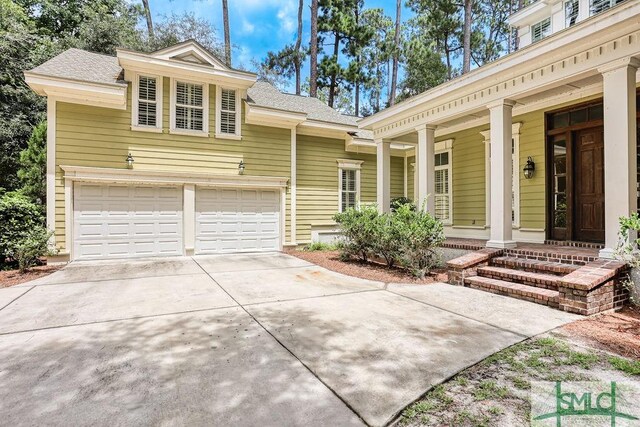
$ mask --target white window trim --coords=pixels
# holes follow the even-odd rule
[[[215,138],[222,139],[228,139],[241,140],[241,113],[242,115],[241,102],[243,97],[243,93],[240,89],[228,87],[223,87],[217,84],[216,89],[216,103]],[[221,132],[222,92],[223,89],[236,91],[236,124],[235,128],[236,130],[234,134],[224,133]]]
[[[193,81],[185,79],[177,79],[172,77],[171,80],[170,103],[170,132],[171,134],[207,137],[209,136],[209,85],[208,83]],[[178,129],[176,127],[176,116],[177,82],[194,84],[203,86],[203,130],[201,131]]]
[[[553,21],[550,16],[535,23],[530,26],[531,40],[532,43],[536,43],[540,41],[553,34]],[[549,21],[549,34],[545,36],[544,34],[540,39],[535,40],[535,36],[534,27],[541,24],[546,21]]]
[[[512,223],[512,228],[520,228],[520,147],[520,130],[522,123],[512,123],[512,138],[514,142],[513,163],[514,171],[513,175],[514,203],[514,219]],[[480,132],[484,138],[485,150],[485,200],[486,226],[490,227],[491,207],[490,203],[491,185],[490,138],[490,130]]]
[[[163,129],[163,77],[157,75],[145,73],[135,73],[133,77],[132,90],[132,101],[131,105],[132,111],[132,120],[131,129],[137,131],[152,132],[161,133]],[[139,100],[139,77],[147,77],[156,79],[156,126],[147,126],[138,124],[138,114],[139,110],[138,106]]]
[[[452,148],[454,139],[448,139],[446,140],[435,143],[434,152],[434,156],[444,152],[449,152],[449,161],[447,167],[435,167],[435,170],[447,168],[449,169],[449,221],[443,221],[444,225],[453,225],[453,163]],[[416,163],[412,162],[410,165],[412,169],[414,189],[413,194],[413,201],[417,200],[418,177],[417,173]]]
[[[337,159],[338,167],[338,212],[343,212],[342,207],[342,196],[343,192],[342,187],[342,170],[356,170],[356,208],[359,208],[360,204],[361,188],[361,168],[363,161],[358,160],[342,159]]]
[[[434,172],[440,170],[448,170],[448,190],[447,194],[449,198],[449,219],[441,222],[445,225],[453,225],[453,177],[452,172],[453,170],[452,165],[453,161],[452,156],[452,147],[448,144],[444,146],[447,148],[439,148],[437,143],[436,146],[436,150],[434,156],[443,153],[448,153],[448,164],[445,166],[434,166]],[[442,141],[446,143],[453,140],[446,141]]]

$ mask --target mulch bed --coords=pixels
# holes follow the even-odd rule
[[[447,280],[445,270],[433,270],[432,276],[421,279],[417,279],[407,271],[401,268],[389,268],[385,265],[377,262],[346,261],[341,261],[339,251],[304,251],[294,248],[285,250],[288,254],[297,257],[335,272],[359,278],[387,283],[416,284],[430,284],[438,282],[443,282]]]
[[[571,323],[563,327],[561,331],[571,337],[584,341],[589,345],[600,349],[618,354],[633,359],[640,359],[640,307],[625,307],[621,312],[610,312],[604,313]]]
[[[44,265],[42,266],[37,266],[22,274],[17,270],[8,270],[0,271],[0,288],[5,288],[31,281],[58,271],[62,266],[52,266]]]

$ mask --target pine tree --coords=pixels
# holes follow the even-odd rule
[[[27,143],[27,148],[20,153],[20,168],[17,173],[22,185],[22,193],[37,203],[42,205],[46,204],[46,161],[47,155],[46,148],[47,126],[46,121],[41,121],[33,130],[32,134]]]
[[[318,64],[317,60],[318,54],[318,9],[319,7],[318,0],[311,0],[311,21],[310,28],[311,26],[310,45],[310,78],[309,95],[312,97],[317,97]]]

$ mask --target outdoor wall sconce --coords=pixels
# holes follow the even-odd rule
[[[526,164],[524,167],[524,175],[526,179],[530,179],[533,177],[535,170],[535,163],[532,158],[533,157],[529,156]]]
[[[127,168],[130,169],[132,169],[133,168],[134,158],[133,158],[131,153],[128,153],[128,155],[126,159]]]
[[[238,165],[238,171],[240,175],[242,175],[244,174],[245,166],[244,161],[243,163],[242,159]]]

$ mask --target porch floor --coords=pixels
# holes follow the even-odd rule
[[[599,258],[599,245],[595,244],[589,244],[582,246],[576,246],[583,244],[578,244],[567,242],[554,242],[544,243],[546,244],[518,242],[516,248],[504,250],[505,254],[510,256],[541,260],[544,261],[556,261],[577,264],[583,264],[594,261]],[[486,248],[486,244],[487,240],[477,239],[447,238],[442,246],[446,248],[468,250],[478,250]]]

